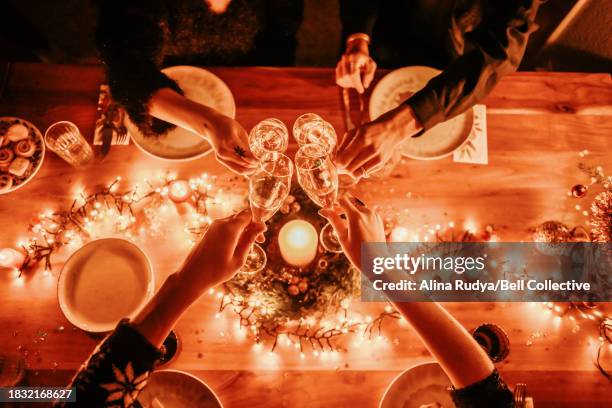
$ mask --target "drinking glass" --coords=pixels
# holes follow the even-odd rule
[[[287,149],[288,141],[288,132],[287,128],[283,122],[274,118],[269,118],[260,122],[253,128],[249,134],[249,146],[254,156],[260,161],[266,154],[276,152],[282,153]]]
[[[75,124],[67,121],[61,121],[51,125],[46,131],[44,139],[47,147],[58,155],[72,166],[77,167],[88,164],[93,158],[93,152],[91,147],[87,142]]]
[[[330,155],[336,146],[337,140],[336,132],[331,124],[322,120],[314,120],[304,124],[300,132],[300,136],[296,139],[300,146],[313,143],[322,145],[326,149],[326,154]]]
[[[317,114],[313,113],[305,113],[298,117],[294,123],[293,128],[293,135],[295,139],[299,145],[306,144],[301,141],[302,140],[301,135],[303,127],[307,124],[316,121],[322,122],[323,118]]]
[[[258,167],[250,177],[249,190],[249,197],[250,205],[254,221],[265,223],[268,220],[275,214],[285,201],[290,191],[293,172],[291,160],[283,154],[278,152],[274,152],[263,155]],[[259,244],[254,244],[241,271],[247,273],[256,273],[263,269],[266,263],[266,254]]]
[[[295,163],[298,181],[301,187],[311,200],[321,207],[329,207],[333,206],[337,199],[338,191],[338,175],[335,167],[332,162],[325,146],[315,143],[311,143],[302,146],[295,155]],[[336,233],[331,224],[327,223],[321,230],[320,235],[320,242],[327,251],[337,253],[341,253],[342,249]]]

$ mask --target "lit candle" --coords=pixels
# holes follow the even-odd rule
[[[176,203],[181,203],[186,201],[190,198],[191,194],[191,188],[188,182],[184,180],[175,180],[170,183],[169,188],[168,195],[171,200]]]
[[[283,258],[287,263],[296,266],[304,266],[313,261],[316,255],[318,243],[318,238],[316,229],[309,223],[303,220],[294,220],[285,224],[281,229],[279,233],[278,239],[280,251]]]
[[[0,268],[17,268],[21,266],[26,256],[20,251],[16,250],[12,248],[4,248],[0,250]]]

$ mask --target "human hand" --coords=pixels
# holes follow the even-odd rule
[[[337,65],[336,70],[336,82],[340,87],[347,88],[355,88],[359,93],[363,93],[369,86],[373,80],[375,71],[377,66],[374,60],[370,57],[369,52],[368,42],[362,39],[356,39],[348,43],[345,51]]]
[[[319,214],[327,219],[334,229],[344,252],[347,257],[356,268],[361,269],[361,244],[364,242],[386,242],[383,221],[378,213],[367,208],[365,204],[355,197],[349,194],[339,198],[337,206],[320,209]]]
[[[337,150],[335,161],[338,167],[354,178],[358,179],[378,170],[396,153],[396,147],[405,140],[421,129],[411,107],[403,103],[397,108],[385,113],[375,120],[353,129],[346,133]]]
[[[267,229],[264,223],[253,222],[250,209],[246,209],[239,213],[232,216],[214,221],[199,243],[193,249],[177,274],[177,279],[185,295],[195,299],[206,290],[232,278],[244,264],[256,237]]]
[[[210,131],[210,141],[215,152],[217,160],[236,173],[244,175],[250,174],[257,167],[257,162],[250,150],[248,143],[248,135],[244,128],[235,120],[219,113],[210,121],[213,127]]]

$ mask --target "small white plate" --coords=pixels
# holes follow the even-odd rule
[[[175,66],[162,70],[167,76],[176,81],[183,91],[186,98],[210,107],[232,118],[235,118],[235,102],[229,87],[218,77],[212,73],[201,68],[189,66]],[[212,150],[211,145],[199,135],[179,127],[173,129],[163,136],[155,137],[145,137],[126,115],[126,126],[133,142],[143,151],[156,158],[174,161],[184,161],[196,159],[209,154]]]
[[[416,365],[404,371],[395,378],[385,391],[379,404],[379,408],[419,408],[428,404],[435,406],[436,403],[445,408],[451,408],[455,407],[448,389],[451,385],[450,381],[439,365],[433,361]]]
[[[198,378],[188,373],[176,370],[161,370],[153,372],[145,387],[138,397],[138,402],[145,408],[155,408],[160,405],[166,408],[180,408],[187,407],[210,408],[223,408],[220,400],[208,385]],[[157,403],[153,403],[154,399],[157,399]]]
[[[399,148],[402,155],[415,159],[426,160],[438,159],[449,155],[466,143],[469,137],[473,122],[473,110],[469,110],[447,121],[438,124],[420,136],[406,141]],[[372,93],[369,104],[370,118],[375,119],[384,113],[395,108],[425,86],[430,79],[442,72],[431,67],[419,66],[402,67],[388,74],[377,84]]]
[[[89,242],[71,255],[62,268],[58,282],[58,299],[61,310],[71,323],[85,331],[98,333],[112,330],[121,319],[134,317],[154,294],[154,277],[152,265],[148,257],[139,247],[127,240],[115,238],[106,238]]]
[[[38,156],[37,160],[33,162],[32,169],[29,176],[15,185],[15,184],[9,189],[3,192],[0,192],[0,195],[10,193],[17,190],[25,185],[34,178],[40,169],[44,160],[46,149],[43,136],[37,127],[25,120],[14,117],[0,117],[0,122],[17,122],[22,124],[27,127],[30,133],[30,136],[36,139],[35,141],[37,145],[37,151],[32,157]],[[0,174],[4,174],[1,170]]]

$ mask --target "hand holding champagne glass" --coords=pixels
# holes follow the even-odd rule
[[[334,206],[337,200],[338,190],[338,175],[335,167],[332,162],[324,145],[314,143],[303,145],[296,154],[295,158],[295,162],[298,180],[302,188],[312,201],[324,208],[330,208]],[[320,236],[321,243],[326,250],[337,253],[341,253],[342,249],[337,236],[332,226],[328,223],[321,231]]]
[[[264,223],[272,217],[279,209],[287,197],[290,191],[293,172],[291,160],[283,154],[278,152],[272,152],[263,155],[258,167],[250,177],[249,190],[249,198],[253,221]],[[255,273],[263,269],[266,263],[266,254],[259,244],[254,244],[241,271],[247,273]]]

